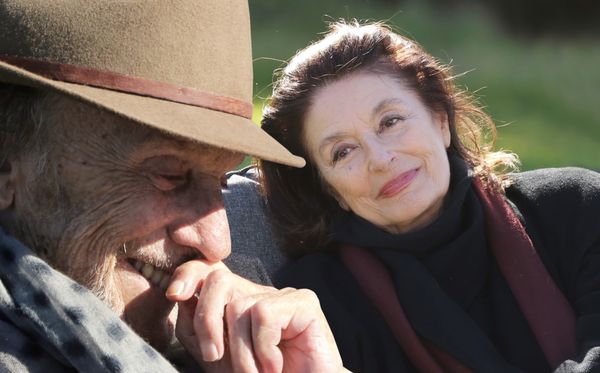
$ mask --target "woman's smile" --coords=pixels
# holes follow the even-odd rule
[[[418,174],[421,168],[415,168],[397,175],[385,184],[383,186],[380,190],[377,196],[378,199],[385,199],[393,197],[397,195],[404,190],[411,184]]]
[[[329,188],[341,207],[390,232],[405,232],[427,224],[438,215],[451,178],[446,150],[450,143],[450,136],[446,117],[430,111],[415,93],[396,78],[364,72],[346,76],[317,90],[304,122],[304,135],[307,146],[323,180]]]

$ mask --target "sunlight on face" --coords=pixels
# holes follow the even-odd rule
[[[364,72],[359,72],[344,77],[319,89],[314,96],[304,123],[304,138],[310,157],[342,208],[349,210],[379,227],[394,233],[402,233],[427,225],[439,214],[449,186],[450,172],[446,149],[450,143],[450,135],[446,116],[433,114],[426,108],[416,94],[391,76]]]
[[[36,249],[44,247],[50,264],[90,289],[158,349],[164,349],[171,340],[173,330],[172,315],[174,304],[166,299],[164,289],[168,276],[176,266],[192,258],[203,257],[210,261],[219,261],[230,254],[229,230],[221,193],[221,176],[241,161],[241,156],[231,152],[170,137],[152,129],[135,124],[117,116],[66,99],[61,103],[60,116],[49,141],[56,144],[49,155],[48,169],[44,175],[30,175],[16,209],[23,234]]]

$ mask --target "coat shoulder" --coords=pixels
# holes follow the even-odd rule
[[[600,173],[587,169],[575,167],[565,167],[563,168],[546,168],[512,174],[511,177],[513,183],[507,192],[514,191],[533,197],[550,197],[557,194],[576,194],[583,197],[595,197],[600,190]]]

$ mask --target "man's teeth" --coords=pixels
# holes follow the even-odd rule
[[[149,264],[134,260],[133,266],[137,270],[147,279],[153,284],[159,287],[165,291],[170,281],[170,275],[155,267]]]

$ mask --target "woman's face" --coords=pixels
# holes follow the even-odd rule
[[[450,172],[446,149],[450,143],[450,134],[446,116],[431,113],[415,93],[406,87],[396,78],[386,75],[364,72],[358,72],[321,87],[315,94],[304,123],[304,138],[310,157],[342,208],[349,210],[381,228],[393,233],[404,233],[426,225],[436,218],[440,211],[449,186]]]

